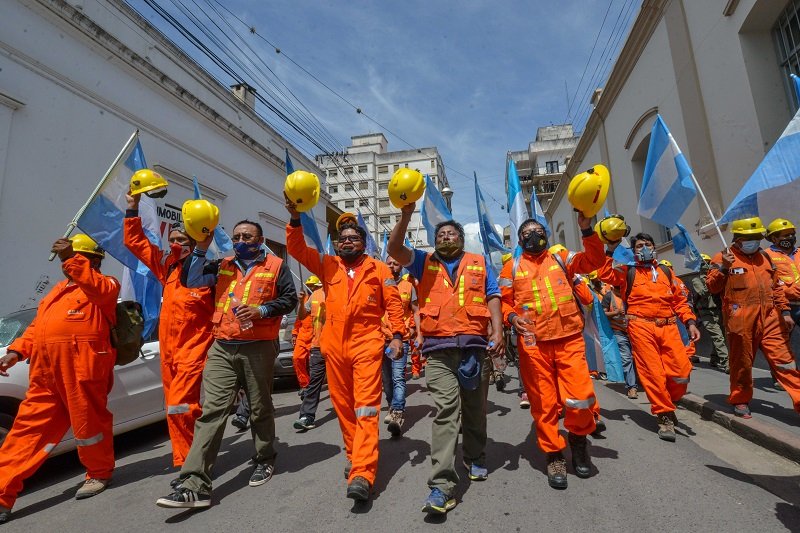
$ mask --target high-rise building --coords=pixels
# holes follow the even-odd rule
[[[442,159],[436,147],[430,147],[398,151],[388,151],[388,141],[382,133],[351,136],[351,145],[343,154],[317,155],[316,164],[326,172],[326,191],[330,194],[331,202],[344,211],[355,212],[360,211],[369,229],[380,247],[384,232],[390,232],[400,217],[400,211],[390,204],[388,193],[388,185],[393,173],[403,167],[415,169],[430,178],[443,195],[449,206],[452,191],[449,187]],[[429,250],[420,217],[421,203],[418,202],[406,235],[413,246]]]

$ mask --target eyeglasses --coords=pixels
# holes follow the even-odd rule
[[[341,236],[338,238],[338,242],[341,243],[349,242],[356,243],[361,241],[361,237],[357,235],[349,235],[345,236]]]
[[[247,241],[251,240],[257,236],[247,233],[243,233],[245,234],[234,234],[231,238],[232,242],[243,241]]]

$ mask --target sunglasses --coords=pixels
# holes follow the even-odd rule
[[[361,242],[361,237],[357,235],[350,235],[346,236],[341,236],[338,238],[338,242],[341,243],[350,242],[354,243]]]

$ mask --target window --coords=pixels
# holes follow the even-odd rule
[[[395,171],[399,170],[400,167],[399,164],[395,164],[394,166],[393,164],[393,170]]]
[[[346,200],[344,203],[344,207],[347,208],[353,208],[354,206],[354,200]]]
[[[344,168],[344,174],[347,175],[352,175],[354,171],[353,172],[353,167],[348,167]]]
[[[382,225],[386,225],[388,226],[391,222],[391,217],[389,216],[381,216],[380,218],[380,222]]]
[[[778,51],[779,66],[783,75],[784,84],[788,99],[794,109],[796,109],[796,100],[794,92],[794,84],[791,78],[791,74],[800,74],[800,17],[800,2],[792,0],[778,18],[774,30],[774,35]]]
[[[388,166],[386,165],[382,166],[379,166],[378,169],[378,173],[381,174],[387,174],[388,172]]]
[[[369,170],[368,169],[367,165],[359,165],[358,168],[358,172],[361,173],[365,173]]]
[[[379,202],[379,207],[384,208],[388,208],[389,206],[389,200],[387,199],[380,199]]]
[[[359,207],[369,207],[369,200],[367,199],[359,199]]]
[[[334,194],[338,193],[338,185],[330,185],[329,188],[329,192],[330,194]]]
[[[354,191],[354,187],[352,183],[346,183],[344,186],[344,190],[347,192],[352,192]]]
[[[551,174],[555,174],[559,172],[559,165],[558,161],[547,161],[546,164],[546,173]]]
[[[328,170],[328,176],[331,177],[335,177],[339,174],[338,173],[337,169],[332,169]]]
[[[369,182],[367,181],[362,181],[360,182],[359,183],[359,190],[368,190],[369,188]]]
[[[381,191],[387,191],[389,182],[387,181],[382,181],[384,182],[379,182],[378,186]]]
[[[436,164],[434,159],[430,160],[430,166],[432,169],[436,168]]]
[[[401,218],[401,215],[396,215],[395,218],[395,223],[399,223]]]

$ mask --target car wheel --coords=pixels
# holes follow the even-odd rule
[[[13,416],[6,413],[0,413],[0,447],[3,443],[13,424],[14,418]]]

